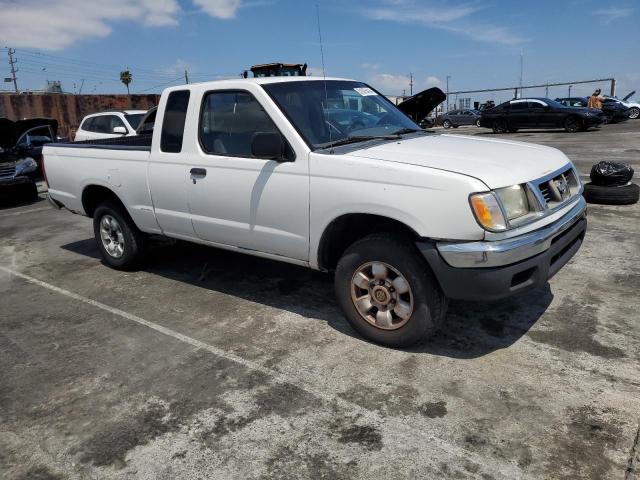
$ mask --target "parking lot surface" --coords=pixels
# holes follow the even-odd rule
[[[358,339],[337,308],[330,276],[289,265],[178,242],[157,241],[146,266],[133,274],[113,271],[100,263],[90,219],[51,209],[43,200],[27,205],[4,205],[0,213],[0,477],[11,479],[139,479],[468,478],[635,479],[640,463],[637,441],[640,406],[640,206],[589,206],[589,229],[581,251],[545,288],[494,304],[451,302],[444,329],[430,344],[406,350],[387,349]],[[499,136],[474,127],[457,129],[455,133],[523,140],[560,147],[585,175],[598,159],[626,161],[640,171],[640,120],[585,133],[529,132]]]

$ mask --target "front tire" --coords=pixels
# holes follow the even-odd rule
[[[446,119],[443,122],[443,127],[446,129],[448,129],[452,127],[452,124],[450,120]]]
[[[495,119],[493,123],[492,128],[494,133],[506,133],[508,129],[507,124],[507,122],[503,119]]]
[[[95,211],[93,217],[94,234],[98,248],[105,263],[112,268],[120,270],[132,270],[140,264],[146,251],[146,235],[139,230],[124,208],[114,201],[107,201],[99,206]]]
[[[480,119],[479,119],[475,121],[475,126],[479,128],[480,126],[481,128],[481,124]]]
[[[565,131],[571,133],[575,133],[579,131],[583,128],[583,124],[582,120],[578,117],[572,115],[566,118],[564,122],[564,127]]]
[[[640,116],[640,108],[636,107],[631,107],[631,109],[629,111],[629,118],[632,119],[638,119]]]
[[[338,263],[335,274],[335,289],[337,298],[342,310],[352,327],[366,339],[390,347],[405,347],[430,339],[442,325],[446,313],[447,301],[430,269],[415,247],[408,239],[390,234],[372,234],[356,242],[347,249]]]

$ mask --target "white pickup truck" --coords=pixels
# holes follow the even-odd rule
[[[43,148],[51,204],[93,218],[95,237],[105,263],[117,269],[133,269],[143,257],[148,234],[157,234],[334,272],[337,299],[351,326],[367,339],[390,346],[405,346],[429,338],[443,324],[448,298],[484,301],[494,300],[544,285],[579,249],[586,230],[586,207],[577,170],[563,152],[543,146],[494,139],[432,133],[422,130],[390,102],[366,84],[353,80],[305,77],[274,77],[219,81],[168,88],[162,93],[152,134],[86,143],[56,144]]]

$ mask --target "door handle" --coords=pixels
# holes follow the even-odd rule
[[[206,177],[206,169],[202,168],[192,168],[190,171],[191,177],[193,184],[196,184],[197,180]]]

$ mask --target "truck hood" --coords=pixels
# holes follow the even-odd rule
[[[541,145],[497,139],[487,139],[460,135],[430,134],[381,144],[351,152],[352,156],[421,166],[454,172],[476,178],[492,189],[508,186],[534,180],[561,168],[569,162],[568,158],[559,150]]]

